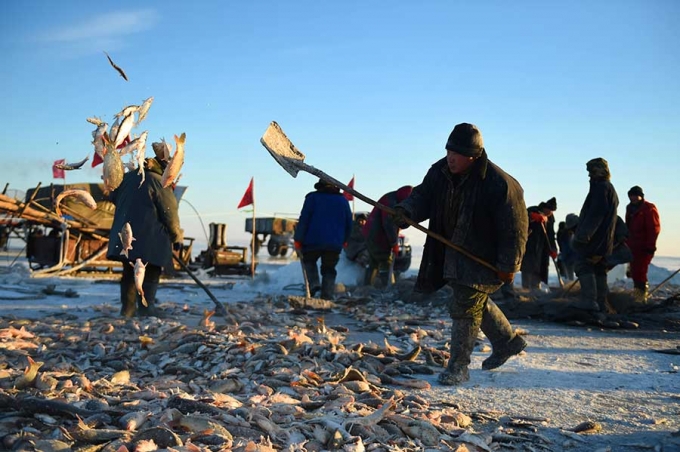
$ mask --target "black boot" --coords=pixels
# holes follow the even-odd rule
[[[469,380],[469,372],[468,368],[472,351],[480,328],[480,323],[475,319],[452,319],[452,327],[450,349],[450,356],[446,370],[441,373],[438,378],[438,382],[443,385],[459,385]]]
[[[527,345],[522,337],[514,333],[510,324],[503,313],[494,302],[489,299],[484,310],[482,319],[481,328],[484,333],[492,344],[492,354],[482,364],[482,369],[487,370],[491,370],[502,366],[509,358],[522,352]]]
[[[324,275],[322,279],[321,292],[321,298],[327,300],[333,300],[335,292],[335,284],[336,276]]]
[[[321,290],[321,285],[320,285],[318,269],[316,261],[311,262],[303,262],[306,275],[309,286],[311,296],[314,297],[317,292]]]
[[[136,313],[136,301],[137,293],[134,282],[134,273],[131,267],[129,269],[125,266],[129,265],[124,262],[123,273],[120,284],[121,304],[121,309],[120,313],[122,317],[130,318],[134,317]]]
[[[586,311],[599,312],[600,308],[597,302],[598,293],[597,288],[596,277],[594,273],[579,274],[580,290],[580,301],[575,307]]]
[[[488,300],[482,316],[482,330],[491,343],[493,350],[490,356],[482,362],[482,369],[489,370],[502,366],[510,358],[521,353],[526,348],[527,344],[522,337],[516,334],[512,331],[512,327],[503,313],[493,301]]]
[[[597,294],[596,299],[600,312],[608,314],[614,314],[617,312],[613,307],[608,300],[608,290],[607,277],[606,273],[604,274],[596,274],[595,277]]]

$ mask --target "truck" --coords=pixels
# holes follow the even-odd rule
[[[253,231],[253,218],[247,218],[245,221],[245,231],[256,235],[255,240],[255,254],[257,254],[261,246],[266,243],[268,253],[272,256],[278,256],[285,257],[291,247],[293,236],[298,221],[296,219],[280,216],[272,217],[255,217],[255,229]]]

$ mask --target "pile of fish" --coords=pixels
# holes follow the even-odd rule
[[[199,313],[196,308],[178,308],[174,320],[156,318],[124,320],[112,312],[85,320],[69,314],[48,317],[38,320],[0,319],[0,447],[8,450],[140,452],[158,450],[193,451],[217,451],[426,450],[489,451],[510,440],[533,444],[534,450],[551,450],[544,436],[526,429],[504,429],[503,438],[474,432],[471,417],[459,411],[455,404],[423,398],[430,386],[426,378],[439,372],[448,357],[443,336],[449,331],[438,324],[427,330],[417,326],[419,316],[404,322],[395,314],[381,312],[389,304],[379,303],[370,316],[384,329],[383,341],[350,341],[347,327],[328,327],[322,317],[292,309],[285,298],[267,297],[228,306],[236,324],[220,324],[210,319],[212,312]],[[357,312],[368,303],[358,297],[342,301],[340,309]],[[394,307],[404,315],[404,306]]]

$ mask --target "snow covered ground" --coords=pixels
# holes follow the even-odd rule
[[[540,431],[550,442],[545,450],[576,451],[680,450],[680,356],[655,352],[680,346],[680,335],[676,332],[661,330],[606,330],[595,328],[573,327],[534,320],[521,320],[513,324],[524,332],[529,347],[523,355],[512,359],[497,371],[487,372],[481,370],[481,361],[488,356],[489,348],[481,346],[473,354],[470,382],[458,387],[442,387],[437,384],[435,375],[426,377],[433,389],[413,391],[431,400],[456,404],[475,419],[474,429],[484,430],[484,419],[521,418],[541,427]],[[106,314],[117,316],[119,301],[117,280],[100,280],[76,278],[31,278],[24,262],[6,267],[18,250],[0,256],[5,267],[0,267],[0,316],[39,318],[58,310],[85,317]],[[294,260],[262,258],[255,280],[227,277],[211,278],[199,271],[199,277],[222,303],[252,300],[256,296],[280,294],[300,295],[302,291],[300,262]],[[163,281],[158,296],[162,307],[187,305],[209,309],[214,305],[206,294],[189,277]],[[680,266],[679,258],[656,258],[650,274],[651,286],[660,282]],[[361,276],[361,271],[344,260],[340,264],[338,281],[351,287]],[[602,432],[590,435],[572,435],[563,431],[588,420],[602,424]],[[440,334],[447,335],[449,330],[446,317],[442,317]],[[347,317],[329,316],[333,321],[353,325]],[[44,295],[41,290],[54,284],[55,295]],[[408,338],[402,338],[395,345],[409,348]],[[76,298],[67,297],[65,293],[69,289],[78,293]],[[672,283],[679,284],[677,275]],[[417,268],[417,258],[412,268]]]

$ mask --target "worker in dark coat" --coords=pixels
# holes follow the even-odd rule
[[[167,163],[162,156],[160,143],[153,143],[154,150],[158,149],[157,157],[144,160],[144,183],[137,169],[126,173],[120,186],[110,194],[110,199],[116,207],[109,240],[107,259],[123,262],[123,272],[120,285],[121,293],[121,314],[125,317],[159,315],[155,305],[155,298],[163,267],[172,265],[172,248],[180,250],[183,239],[178,212],[178,203],[172,188],[163,188],[161,178]],[[144,297],[149,307],[143,306],[140,296],[135,288],[134,267],[137,257],[146,266],[143,287]],[[130,224],[134,240],[126,258],[122,252],[123,246],[120,234],[126,223]]]
[[[355,215],[354,221],[351,234],[344,251],[348,259],[356,263],[362,267],[366,267],[368,264],[370,259],[366,245],[366,240],[363,234],[363,226],[366,224],[368,217],[365,213],[360,213]]]
[[[571,213],[566,216],[565,221],[560,223],[564,226],[559,228],[556,237],[559,248],[558,264],[560,268],[563,272],[562,276],[568,281],[573,281],[575,278],[575,271],[574,273],[576,255],[572,247],[572,242],[575,229],[578,224],[578,215]]]
[[[538,289],[541,281],[548,285],[549,264],[551,259],[557,259],[557,249],[554,226],[554,211],[558,208],[554,197],[545,202],[541,202],[538,206],[532,206],[528,208],[529,228],[526,248],[521,267],[522,287],[528,289]]]
[[[366,244],[370,259],[369,267],[365,284],[373,285],[378,277],[388,274],[390,267],[394,265],[394,260],[399,252],[399,227],[395,224],[391,215],[376,207],[371,212],[366,223],[363,228],[363,233],[366,240]],[[407,185],[383,195],[378,201],[379,204],[392,208],[409,196],[413,190],[413,186]]]
[[[402,216],[419,223],[429,218],[429,228],[489,265],[485,265],[428,236],[426,242],[415,289],[424,292],[434,292],[446,284],[452,288],[449,310],[452,321],[450,351],[451,355],[446,369],[439,377],[439,383],[446,385],[456,385],[469,380],[468,364],[480,326],[492,344],[493,352],[481,365],[486,371],[501,366],[512,356],[519,354],[526,346],[526,342],[514,332],[506,317],[488,296],[505,282],[512,281],[515,273],[519,270],[527,238],[528,223],[522,188],[517,181],[488,159],[480,130],[472,124],[463,123],[455,126],[446,143],[446,157],[433,164],[420,185],[416,186],[409,197],[396,207],[395,222],[401,227],[408,227]]]
[[[615,228],[617,221],[618,196],[614,187],[610,181],[610,174],[607,161],[602,158],[596,158],[587,162],[587,169],[590,180],[590,188],[579,215],[579,222],[574,234],[572,246],[576,254],[575,271],[581,286],[581,308],[595,312],[606,312],[608,308],[607,298],[608,290],[606,257],[611,255],[614,247]]]
[[[626,222],[629,233],[627,244],[632,253],[632,260],[630,264],[630,272],[633,280],[636,297],[641,301],[646,301],[649,286],[647,276],[650,263],[656,251],[656,242],[661,229],[659,213],[655,205],[645,200],[642,188],[634,185],[628,192],[630,202],[626,208]]]
[[[336,269],[340,253],[350,237],[352,229],[352,213],[347,200],[334,185],[320,179],[313,187],[317,190],[307,194],[303,206],[295,231],[294,238],[295,249],[301,254],[311,293],[321,290],[321,298],[332,300],[335,291]],[[316,263],[321,258],[321,284],[319,284],[319,270]]]

